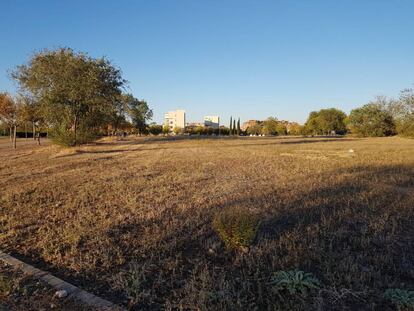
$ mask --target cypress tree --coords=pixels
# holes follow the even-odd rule
[[[234,118],[233,123],[233,135],[236,135],[236,121]]]
[[[232,126],[233,124],[232,120],[232,116],[230,117],[230,121],[229,134],[232,135],[233,135],[233,130]]]
[[[240,118],[238,118],[237,125],[237,136],[240,136]]]

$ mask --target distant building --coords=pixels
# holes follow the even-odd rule
[[[242,132],[243,131],[246,131],[248,128],[253,126],[262,124],[263,122],[264,121],[254,120],[251,120],[244,122],[241,127]]]
[[[204,119],[204,125],[205,127],[209,127],[213,128],[218,129],[220,124],[220,120],[219,116],[205,116]]]
[[[172,131],[175,127],[181,127],[179,128],[184,129],[186,124],[186,119],[185,110],[178,110],[174,111],[171,111],[165,114],[164,121],[164,125],[170,127],[168,128]]]
[[[197,127],[204,127],[204,123],[196,122],[190,122],[186,124],[186,127],[194,128]]]

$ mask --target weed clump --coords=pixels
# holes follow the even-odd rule
[[[320,287],[320,281],[310,273],[307,273],[303,271],[295,270],[290,270],[288,271],[279,271],[273,274],[270,281],[270,285],[272,286],[272,290],[281,298],[283,299],[284,295],[294,296],[298,296],[302,298],[306,298],[311,291]]]
[[[213,220],[213,227],[227,248],[232,249],[236,249],[244,251],[248,250],[249,246],[253,243],[259,229],[260,221],[257,215],[246,209],[234,208],[219,211],[215,216]]]
[[[413,310],[414,308],[414,291],[410,291],[396,288],[398,289],[387,289],[384,294],[384,297],[389,300],[396,306],[398,310]]]
[[[130,264],[128,269],[123,271],[114,278],[115,286],[123,291],[128,299],[131,305],[135,305],[140,302],[140,301],[145,295],[144,284],[146,280],[145,271],[145,266],[141,266],[134,262]]]

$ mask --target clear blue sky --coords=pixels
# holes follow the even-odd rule
[[[106,56],[122,69],[135,97],[146,99],[154,110],[155,121],[161,122],[164,112],[179,108],[186,109],[189,120],[197,121],[204,115],[220,115],[225,123],[231,115],[245,119],[260,119],[270,116],[303,122],[310,111],[326,107],[336,107],[348,112],[379,94],[396,96],[401,89],[411,87],[414,82],[414,0],[365,0],[347,1],[325,0],[256,1],[204,0],[87,1],[0,0],[0,90],[15,91],[15,84],[9,80],[7,71],[19,64],[25,63],[34,50],[64,46],[87,52],[93,56]]]

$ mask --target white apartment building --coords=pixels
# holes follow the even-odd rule
[[[204,126],[214,128],[219,128],[220,124],[220,120],[219,116],[205,116],[204,119]]]
[[[176,127],[179,127],[183,129],[185,128],[186,121],[185,114],[185,110],[178,110],[174,111],[171,111],[165,114],[164,121],[164,125],[168,126],[171,131]]]

